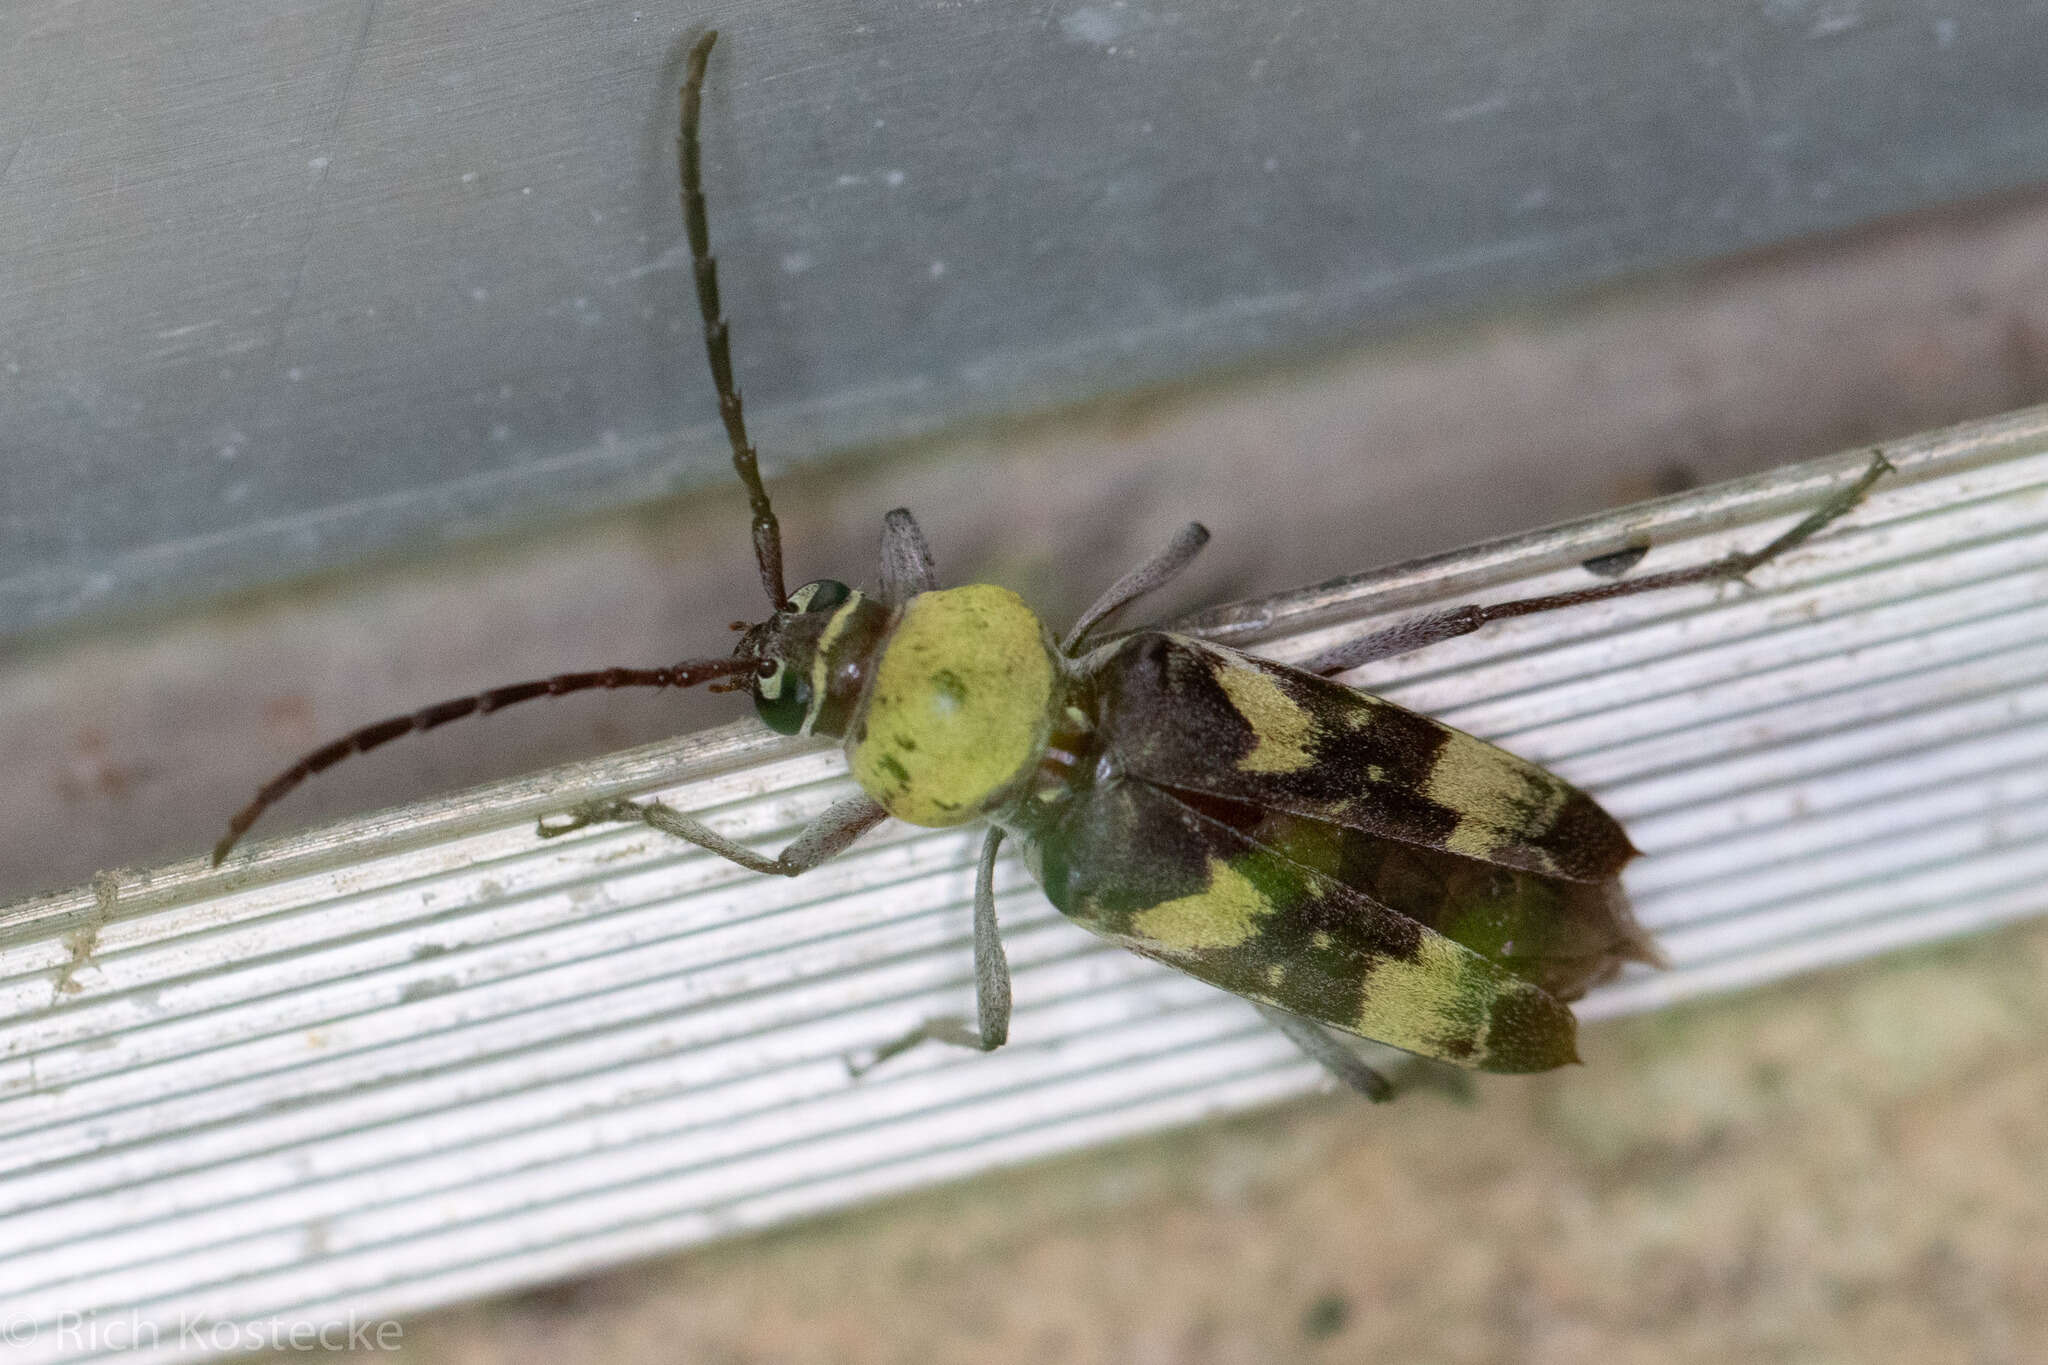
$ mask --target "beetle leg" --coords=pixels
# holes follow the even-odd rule
[[[1494,618],[1486,607],[1466,605],[1404,619],[1388,627],[1321,651],[1294,665],[1307,672],[1328,676],[1380,660],[1395,657],[1475,631]]]
[[[1394,1089],[1390,1082],[1316,1022],[1274,1007],[1254,1002],[1254,1008],[1303,1052],[1346,1086],[1374,1102],[1383,1102],[1393,1097]]]
[[[1755,551],[1739,551],[1702,565],[1579,590],[1488,605],[1469,604],[1413,617],[1362,637],[1328,649],[1295,664],[1307,672],[1328,675],[1406,653],[1477,630],[1489,622],[1699,583],[1744,581],[1749,573],[1798,545],[1858,505],[1875,481],[1895,468],[1878,453],[1862,476],[1764,547]]]
[[[1004,831],[992,825],[984,841],[977,866],[974,919],[974,950],[977,1002],[978,1039],[975,1046],[990,1052],[1006,1043],[1011,1011],[1011,983],[1006,954],[998,931],[993,883],[994,871]]]
[[[843,1059],[849,1077],[858,1078],[889,1060],[910,1050],[927,1041],[941,1042],[953,1046],[982,1050],[978,1034],[962,1017],[954,1015],[932,1017],[896,1038],[868,1050],[864,1059],[856,1060],[851,1054]]]
[[[1209,531],[1199,523],[1191,522],[1182,528],[1167,546],[1118,580],[1081,616],[1062,641],[1062,653],[1073,655],[1092,631],[1124,606],[1164,585],[1184,570],[1209,540]]]
[[[899,606],[917,594],[934,590],[938,585],[932,556],[919,526],[908,509],[897,508],[886,515],[881,546],[881,598],[886,605]]]
[[[604,799],[580,804],[559,821],[540,820],[536,831],[541,838],[559,837],[594,824],[638,822],[698,846],[758,873],[796,876],[829,860],[886,817],[885,810],[862,793],[835,803],[806,826],[791,843],[773,858],[762,855],[658,801],[636,802],[621,798]]]
[[[1011,1011],[1011,983],[1006,957],[998,932],[993,885],[994,870],[1003,836],[1001,829],[992,827],[983,843],[977,867],[974,921],[974,951],[976,984],[977,1026],[970,1030],[960,1016],[950,1015],[929,1018],[904,1034],[874,1048],[863,1062],[847,1061],[848,1072],[855,1077],[928,1040],[988,1052],[1006,1043]]]

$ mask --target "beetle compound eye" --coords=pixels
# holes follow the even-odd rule
[[[834,580],[817,580],[802,586],[792,593],[789,602],[789,609],[803,613],[829,612],[842,604],[851,596],[851,589],[844,583]]]
[[[794,734],[800,731],[810,708],[812,689],[808,679],[782,661],[763,661],[762,671],[753,686],[758,717],[771,729],[781,734]]]

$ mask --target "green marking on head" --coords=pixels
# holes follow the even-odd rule
[[[860,691],[869,656],[890,618],[890,610],[835,581],[821,580],[798,587],[784,609],[745,634],[740,649],[761,661],[751,687],[759,716],[772,729],[781,733],[839,735]]]

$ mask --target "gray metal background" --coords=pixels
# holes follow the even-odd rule
[[[1189,374],[1205,366],[1862,221],[2048,179],[2048,4],[1814,0],[1735,4],[1435,0],[1428,4],[1055,3],[624,4],[18,0],[0,12],[0,635],[148,600],[254,584],[396,547],[726,478],[685,310],[671,154],[676,58],[692,24],[723,27],[706,120],[713,207],[744,378],[770,462]]]

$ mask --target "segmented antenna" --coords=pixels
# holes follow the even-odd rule
[[[696,293],[702,319],[707,355],[736,472],[746,490],[752,511],[752,536],[762,583],[776,611],[787,608],[779,525],[760,477],[756,452],[747,438],[741,395],[734,382],[729,345],[729,327],[720,303],[716,261],[710,250],[705,198],[702,191],[698,126],[701,95],[708,57],[718,35],[715,29],[704,33],[690,49],[681,96],[680,128],[678,141],[682,208],[692,256]]]
[[[705,199],[702,193],[698,128],[702,89],[708,57],[718,35],[714,29],[701,36],[689,51],[681,99],[679,154],[682,203],[708,359],[736,471],[746,490],[752,511],[752,534],[761,580],[777,612],[788,608],[778,524],[759,474],[756,452],[747,439],[741,396],[733,380],[728,325],[720,305],[716,263],[710,252]],[[496,688],[365,726],[309,753],[265,784],[250,803],[235,815],[211,856],[217,867],[262,812],[315,773],[409,733],[428,730],[464,716],[486,714],[521,701],[596,688],[685,687],[715,679],[732,680],[756,668],[760,660],[745,655],[686,662],[670,668],[608,670],[572,673]]]
[[[747,655],[688,661],[668,668],[604,670],[561,674],[545,679],[498,687],[479,693],[438,703],[407,715],[393,717],[364,727],[312,751],[270,780],[230,821],[227,832],[212,850],[212,864],[218,867],[234,845],[265,810],[313,774],[321,772],[353,754],[363,753],[408,733],[429,730],[461,717],[487,714],[522,701],[592,689],[687,687],[716,678],[727,678],[755,670],[760,660]]]

